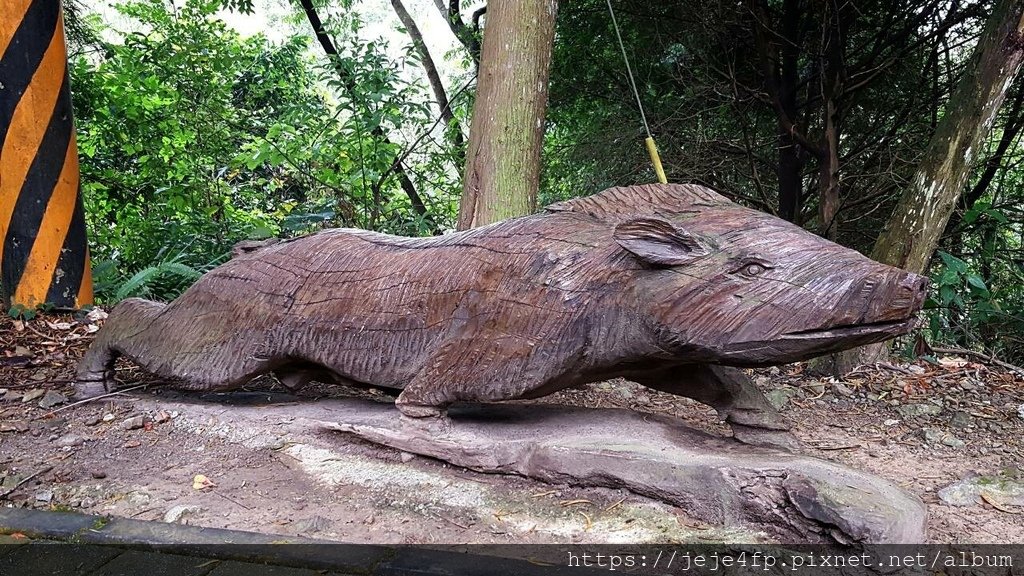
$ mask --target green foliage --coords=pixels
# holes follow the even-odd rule
[[[393,174],[384,176],[401,150],[381,136],[404,130],[421,131],[432,118],[418,87],[400,75],[401,65],[388,59],[380,43],[361,40],[354,34],[359,20],[346,18],[339,33],[344,54],[334,62],[313,58],[308,36],[300,35],[275,43],[260,35],[242,39],[216,16],[223,0],[189,0],[174,7],[165,0],[130,0],[115,7],[129,31],[108,29],[100,18],[78,17],[83,39],[96,43],[96,50],[80,49],[70,64],[82,177],[98,301],[112,302],[133,294],[172,299],[212,263],[221,261],[238,240],[312,232],[326,226],[352,226],[405,234],[431,233],[432,228],[412,207]],[[457,183],[442,156],[419,151],[405,160],[421,194],[442,226],[454,220]],[[338,66],[355,82],[339,81]]]
[[[121,300],[131,296],[148,296],[152,295],[154,287],[159,280],[166,280],[166,276],[176,276],[187,285],[201,277],[202,272],[180,262],[172,260],[142,269],[136,273],[117,289],[115,296],[115,300]],[[174,287],[169,291],[164,291],[164,295],[171,294],[178,291]]]
[[[1019,271],[1012,266],[997,273],[992,261],[982,261],[985,272],[963,259],[940,250],[938,254],[938,263],[932,266],[931,295],[925,305],[928,329],[931,339],[937,342],[946,342],[973,348],[981,347],[993,353],[1016,359],[1024,350],[1023,344],[1017,337],[1024,329],[1024,316],[1021,304],[1023,296],[1020,284]],[[1010,286],[1002,289],[992,289],[983,274],[994,276],[993,281],[1003,284],[1002,276],[1006,273],[1017,276]]]
[[[22,304],[16,304],[8,309],[8,316],[15,319],[30,320],[34,318],[37,314],[36,308],[32,307],[28,307]]]

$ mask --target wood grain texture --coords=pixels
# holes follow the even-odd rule
[[[767,214],[741,207],[704,188],[680,184],[613,188],[594,196],[554,205],[547,212],[440,237],[411,239],[349,229],[334,229],[245,252],[207,274],[170,305],[129,298],[116,307],[80,366],[78,392],[87,397],[109,388],[112,359],[121,354],[181,389],[222,390],[240,386],[255,376],[272,371],[296,386],[314,377],[399,389],[398,407],[409,416],[439,415],[449,403],[539,397],[569,386],[621,376],[712,404],[733,424],[773,431],[787,428],[737,367],[787,363],[900,335],[911,328],[924,299],[925,279],[875,262]]]

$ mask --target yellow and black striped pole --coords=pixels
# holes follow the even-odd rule
[[[2,0],[3,8],[0,12],[0,283],[8,305],[34,306],[45,303],[77,308],[92,302],[92,286],[83,207],[80,193],[78,160],[67,71],[67,60],[60,0]]]

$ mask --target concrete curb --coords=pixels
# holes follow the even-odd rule
[[[39,573],[38,556],[61,557],[69,564],[55,573],[104,575],[118,572],[109,568],[110,563],[119,559],[138,569],[146,565],[150,573],[167,572],[204,576],[272,574],[309,575],[325,573],[382,576],[412,575],[435,576],[459,576],[559,574],[568,568],[557,566],[542,566],[521,560],[496,558],[492,556],[413,547],[394,547],[379,545],[347,544],[297,537],[284,537],[250,532],[70,513],[0,507],[0,534],[21,534],[25,540],[0,539],[0,574]],[[54,554],[54,543],[74,546],[75,554]],[[575,567],[573,574],[588,573]],[[73,557],[81,562],[76,565],[70,564]],[[184,570],[204,566],[207,570]],[[184,564],[189,559],[201,561]]]

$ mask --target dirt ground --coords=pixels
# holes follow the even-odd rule
[[[0,504],[75,511],[358,542],[387,543],[612,543],[761,541],[761,533],[705,525],[678,509],[622,491],[549,485],[522,478],[479,474],[377,446],[314,427],[281,409],[325,396],[380,395],[333,386],[313,385],[296,397],[284,394],[272,381],[256,382],[243,394],[188,396],[162,389],[128,364],[119,366],[119,379],[127,386],[150,384],[130,393],[80,405],[70,404],[72,371],[102,319],[50,314],[30,321],[0,320]],[[793,426],[807,453],[885,477],[920,497],[929,507],[929,535],[932,542],[1024,543],[1024,377],[1010,369],[970,357],[947,356],[933,362],[869,365],[839,380],[806,376],[803,364],[755,371],[754,378]],[[542,401],[597,407],[619,407],[676,416],[698,429],[728,435],[728,430],[708,407],[622,381],[610,381],[556,394]],[[939,490],[975,476],[996,480],[1006,490],[939,498]]]

